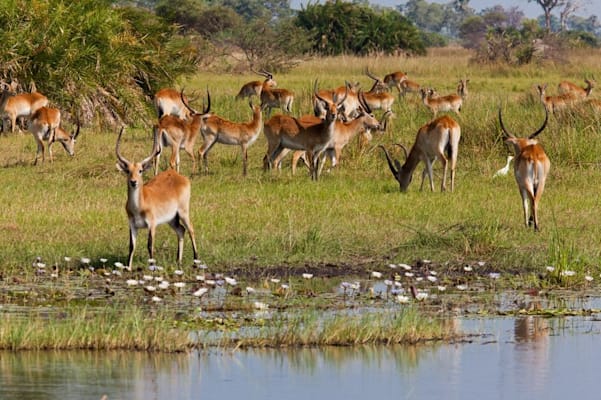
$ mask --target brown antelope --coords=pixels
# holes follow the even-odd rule
[[[11,132],[14,133],[18,116],[19,117],[29,117],[40,108],[48,106],[48,101],[47,97],[38,92],[32,93],[28,93],[14,94],[5,88],[0,96],[0,118],[2,118],[2,129],[4,132],[4,119],[6,115],[11,120]]]
[[[400,96],[404,97],[409,93],[419,93],[421,88],[420,84],[414,81],[407,79],[402,82],[401,83],[401,91]]]
[[[273,88],[275,89],[264,87],[260,93],[261,105],[260,104],[261,109],[266,109],[266,114],[268,118],[271,114],[271,110],[274,108],[279,108],[283,111],[287,113],[291,113],[293,109],[291,109],[294,98],[294,93],[289,90],[281,88],[281,89]]]
[[[75,144],[80,132],[80,125],[78,120],[76,131],[70,133],[64,130],[60,125],[60,111],[56,109],[50,108],[42,107],[33,114],[29,127],[29,129],[32,133],[37,144],[37,151],[33,164],[36,165],[41,152],[42,156],[42,161],[45,162],[44,151],[44,141],[48,141],[48,150],[50,161],[53,162],[52,145],[58,141],[72,158],[75,154]]]
[[[321,98],[331,103],[336,103],[338,99],[344,97],[345,99],[342,104],[341,112],[339,113],[339,117],[341,120],[348,121],[356,117],[360,104],[357,95],[361,84],[358,82],[353,83],[345,80],[345,85],[332,90],[322,89],[317,92]],[[326,112],[323,101],[321,101],[314,95],[313,97],[315,116],[325,117]]]
[[[435,117],[439,111],[452,111],[459,115],[462,105],[462,99],[459,95],[455,94],[451,94],[446,96],[432,97],[429,92],[430,91],[423,88],[420,90],[422,101],[426,107],[428,107],[432,112]]]
[[[399,94],[400,96],[403,91],[402,90],[402,85],[401,87],[402,82],[408,79],[406,73],[400,72],[402,71],[398,71],[389,74],[384,77],[383,82],[391,88],[395,87],[399,90]]]
[[[180,92],[174,89],[168,88],[163,88],[154,94],[154,104],[159,119],[166,115],[173,115],[185,120],[189,118],[189,110],[184,105],[181,98]]]
[[[367,142],[371,140],[371,130],[384,131],[392,112],[388,111],[384,113],[380,122],[375,118],[361,91],[359,95],[361,104],[360,113],[358,117],[349,122],[336,121],[332,141],[325,151],[323,157],[328,157],[332,168],[336,167],[340,161],[342,149],[358,134],[362,135],[363,141]],[[304,160],[306,164],[311,162],[304,151],[295,151],[292,160],[292,174],[295,175],[297,163],[300,159]],[[310,116],[306,116],[304,122],[316,124],[320,122],[319,118]],[[275,165],[279,166],[282,158],[286,155],[288,151],[283,151],[279,157],[274,161]],[[322,170],[325,163],[325,159],[320,162]]]
[[[365,101],[371,110],[381,109],[385,111],[391,111],[395,98],[396,97],[386,91],[387,87],[382,80],[370,73],[367,69],[366,73],[374,82],[371,88],[368,92],[363,93]]]
[[[129,246],[128,265],[131,270],[138,229],[148,228],[149,232],[147,245],[150,258],[154,258],[154,240],[157,226],[167,222],[177,234],[178,240],[177,263],[181,264],[183,252],[184,236],[187,229],[191,240],[195,261],[198,256],[193,227],[189,217],[191,186],[189,179],[170,169],[159,174],[145,184],[143,182],[143,173],[152,167],[152,160],[162,150],[158,143],[157,131],[155,134],[152,154],[140,162],[130,162],[121,155],[119,150],[120,142],[124,129],[123,127],[118,136],[115,150],[117,158],[117,168],[127,176],[127,192],[126,211],[128,216],[130,237]]]
[[[558,88],[559,93],[562,94],[571,93],[577,98],[582,100],[589,97],[596,83],[594,80],[584,79],[584,80],[587,85],[583,88],[571,82],[567,81],[563,81],[559,83]]]
[[[311,178],[318,181],[319,173],[319,165],[322,152],[329,146],[334,134],[336,121],[341,108],[346,98],[346,95],[336,102],[332,102],[320,96],[316,89],[314,93],[319,101],[323,102],[323,106],[326,110],[325,118],[316,124],[304,124],[300,119],[283,115],[276,115],[266,122],[264,128],[264,132],[268,142],[268,148],[267,153],[264,159],[264,164],[266,168],[272,168],[276,159],[284,149],[299,150],[306,151],[310,162]]]
[[[192,173],[196,173],[196,159],[194,153],[194,147],[201,128],[201,121],[202,117],[208,114],[210,107],[210,97],[207,91],[208,101],[208,106],[204,108],[202,113],[197,113],[186,108],[186,111],[189,116],[186,121],[174,115],[163,115],[153,129],[157,131],[158,136],[161,147],[170,146],[172,150],[170,161],[170,167],[174,169],[179,173],[180,157],[180,150],[183,149],[192,159]],[[159,173],[160,153],[155,158],[154,162],[155,166],[155,175]],[[180,95],[180,100],[184,106],[188,104],[182,88]]]
[[[547,96],[546,93],[547,84],[542,85],[535,85],[539,93],[540,99],[548,113],[549,111],[555,114],[559,111],[563,110],[576,101],[576,98],[574,94],[570,92],[554,96]]]
[[[545,106],[545,119],[542,126],[536,131],[526,138],[519,138],[507,131],[503,123],[501,109],[499,109],[499,121],[505,143],[512,146],[515,154],[514,169],[515,177],[522,199],[525,223],[526,227],[534,225],[534,230],[539,232],[538,211],[538,206],[545,187],[546,178],[550,169],[550,162],[543,148],[535,138],[545,129],[548,121],[548,111]],[[529,206],[532,211],[531,216],[529,212]]]
[[[433,163],[439,158],[443,165],[443,177],[440,191],[446,191],[446,179],[449,162],[451,171],[451,192],[454,191],[455,170],[461,133],[459,124],[450,117],[445,115],[429,122],[418,130],[415,142],[409,153],[403,145],[398,144],[404,150],[406,161],[401,167],[399,160],[392,159],[383,145],[378,145],[383,149],[390,169],[400,186],[401,192],[405,192],[411,182],[414,171],[420,161],[425,163],[420,190],[422,190],[426,173],[428,174],[431,190],[434,191],[433,176]]]
[[[208,106],[201,120],[201,132],[204,141],[198,152],[203,161],[205,172],[208,172],[208,154],[214,144],[219,143],[227,145],[236,145],[241,147],[243,166],[243,175],[246,176],[247,172],[247,160],[248,156],[247,151],[248,147],[253,144],[259,136],[262,126],[262,108],[258,105],[254,105],[249,100],[249,105],[253,113],[253,117],[251,121],[243,123],[232,122],[216,115],[210,113],[210,96],[207,90]],[[186,104],[192,113],[198,114]]]
[[[255,73],[265,77],[265,81],[252,81],[247,83],[243,85],[239,92],[236,96],[236,99],[242,99],[246,97],[250,98],[254,96],[260,97],[263,89],[266,88],[270,89],[277,86],[277,82],[273,78],[274,75],[264,70],[258,71],[251,70]]]
[[[460,79],[457,88],[457,93],[463,100],[467,99],[469,93],[468,89],[468,85],[467,84],[471,81],[468,79]]]

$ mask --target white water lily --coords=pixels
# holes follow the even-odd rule
[[[409,298],[408,296],[403,295],[399,295],[397,296],[396,297],[396,301],[402,304],[408,303],[410,299]]]
[[[99,261],[103,264],[104,264],[109,260],[106,258],[100,258]]]
[[[413,269],[412,268],[411,266],[407,264],[402,263],[398,265],[400,266],[398,267],[400,267],[408,271],[409,270]]]
[[[456,287],[457,289],[462,291],[467,290],[468,286],[465,284],[458,284],[460,285],[456,285]]]
[[[488,274],[491,279],[495,279],[495,280],[500,278],[500,273],[492,272]]]
[[[404,276],[405,275],[407,277],[413,277],[414,275],[414,273],[410,272],[405,272]]]
[[[185,282],[177,282],[173,283],[173,286],[179,289],[183,288],[187,285],[186,284]]]
[[[134,279],[128,279],[126,282],[127,285],[130,286],[136,286],[138,285],[138,281]]]
[[[431,275],[427,277],[427,280],[431,282],[436,282],[438,280],[436,276],[433,276]]]
[[[570,277],[575,276],[576,274],[576,272],[571,270],[566,270],[561,272],[561,276]]]
[[[269,307],[269,305],[265,303],[256,301],[256,302],[253,303],[253,307],[258,310],[267,310]]]
[[[184,275],[184,271],[177,269],[179,270],[175,270],[174,273],[176,275],[180,276]]]
[[[157,296],[154,296],[150,299],[154,302],[161,302],[162,300],[161,298]]]
[[[303,273],[302,276],[304,279],[309,279],[313,278],[314,275],[309,273]]]
[[[225,277],[225,282],[230,285],[233,286],[237,285],[237,283],[238,283],[236,279],[229,277]]]
[[[473,271],[473,268],[470,266],[464,266],[463,269],[465,272],[469,272]]]
[[[207,288],[202,287],[200,288],[194,292],[193,293],[194,296],[199,297],[200,297],[207,293],[210,290]]]
[[[168,281],[162,281],[158,286],[159,288],[164,290],[169,288],[170,284]]]
[[[161,276],[156,276],[158,277],[154,277],[154,280],[158,282],[160,282],[164,280],[165,279]]]
[[[256,293],[256,290],[253,288],[248,286],[244,289],[246,290],[247,294],[251,294]]]
[[[382,273],[377,271],[372,271],[371,274],[372,277],[377,278],[378,278],[378,279],[382,277]]]
[[[152,281],[154,278],[152,276],[148,275],[143,275],[143,280],[148,281]]]
[[[446,290],[446,286],[440,285],[438,287],[437,285],[437,290],[440,291],[444,291]]]
[[[586,281],[591,282],[595,279],[592,276],[588,275],[587,274],[584,278]]]
[[[416,300],[421,301],[422,301],[428,298],[428,293],[424,292],[418,292],[416,295]]]
[[[550,272],[554,272],[555,270],[556,269],[552,266],[547,266],[546,269],[546,271]]]
[[[145,289],[147,291],[152,292],[156,291],[156,287],[152,286],[148,285],[150,286],[145,286],[144,290]]]

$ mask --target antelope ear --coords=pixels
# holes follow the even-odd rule
[[[127,173],[127,171],[125,167],[126,166],[119,162],[117,162],[116,165],[117,170],[123,173]]]

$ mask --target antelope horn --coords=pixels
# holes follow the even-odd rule
[[[125,128],[123,125],[122,127],[118,135],[118,136],[115,149],[116,155],[120,163],[126,165],[130,164],[131,163],[120,154],[120,140]]]
[[[77,127],[75,133],[70,136],[74,139],[76,139],[77,138],[80,132],[80,124],[78,120],[77,125]]]
[[[192,108],[191,107],[186,100],[184,93],[185,88],[182,88],[180,95],[181,100],[185,107],[193,114],[198,114],[198,112]]]
[[[542,132],[545,128],[547,124],[548,120],[548,111],[546,107],[544,107],[545,111],[545,119],[542,126],[539,129],[529,136],[529,139],[533,139]]]
[[[387,160],[389,167],[391,171],[395,177],[395,179],[398,177],[400,169],[400,163],[395,159],[393,160],[386,149],[382,144],[381,144],[377,146],[379,147],[383,150]],[[396,170],[395,167],[395,163],[396,165]]]
[[[210,111],[211,101],[210,97],[210,93],[208,87],[207,88],[207,104],[206,109],[203,105],[203,114],[207,115]]]
[[[365,72],[367,76],[374,80],[379,82],[380,80],[379,78],[370,73],[370,72],[367,67]]]
[[[147,158],[140,162],[143,166],[144,165],[151,161],[154,158],[161,152],[161,147],[158,140],[158,128],[155,124],[155,126],[153,130],[153,148],[151,153]]]
[[[503,108],[499,107],[499,114],[498,112],[499,118],[500,126],[503,133],[503,136],[506,137],[512,138],[516,136],[507,131],[502,120],[502,109]]]
[[[363,107],[363,108],[367,114],[371,114],[372,112],[372,111],[367,103],[362,90],[360,90],[358,96],[358,97],[361,107]]]

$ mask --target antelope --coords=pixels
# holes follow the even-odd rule
[[[243,123],[232,122],[216,115],[210,113],[210,96],[207,90],[208,105],[201,122],[201,132],[204,141],[198,152],[203,161],[205,172],[208,172],[208,153],[215,143],[219,143],[227,145],[236,145],[241,147],[243,166],[243,175],[247,176],[247,160],[248,156],[247,151],[248,147],[253,144],[260,134],[262,125],[262,108],[258,105],[254,105],[249,100],[249,105],[253,113],[253,117],[251,121]],[[189,108],[192,113],[197,113],[185,102],[184,104]]]
[[[14,133],[18,116],[19,117],[29,117],[40,108],[48,106],[48,101],[47,97],[38,92],[32,93],[28,93],[14,94],[7,89],[3,89],[0,98],[0,116],[2,119],[2,129],[4,132],[4,119],[6,115],[11,120],[11,132]]]
[[[468,96],[469,92],[468,91],[468,87],[467,85],[470,80],[468,79],[460,79],[457,88],[457,93],[464,101]]]
[[[419,93],[421,86],[420,84],[414,81],[407,79],[405,79],[405,80],[401,82],[401,93],[400,93],[402,97],[405,97],[407,93]]]
[[[154,104],[159,119],[166,115],[171,115],[179,117],[181,119],[185,120],[189,118],[189,110],[184,105],[180,95],[180,92],[171,88],[164,88],[155,93],[154,98]]]
[[[160,119],[158,124],[154,126],[153,130],[157,130],[160,145],[163,147],[170,146],[172,150],[170,161],[170,167],[174,169],[179,173],[180,157],[180,150],[183,149],[192,159],[192,173],[196,173],[196,159],[194,153],[194,149],[195,143],[201,128],[201,120],[203,116],[208,114],[210,107],[210,97],[207,92],[209,105],[203,109],[203,113],[197,113],[186,108],[186,111],[189,117],[186,121],[174,115],[164,115]],[[160,159],[160,152],[155,158],[154,162],[155,166],[154,171],[156,176],[158,174]],[[184,106],[188,104],[182,88],[180,95],[180,100]]]
[[[151,155],[139,162],[130,162],[120,154],[120,141],[125,128],[121,128],[117,140],[115,150],[117,158],[117,168],[127,176],[127,199],[125,208],[128,216],[129,224],[129,244],[128,267],[132,268],[133,259],[138,229],[148,228],[149,232],[147,245],[150,258],[154,258],[154,241],[157,226],[167,222],[176,233],[178,240],[177,263],[181,265],[185,232],[188,231],[191,240],[195,261],[198,256],[193,227],[189,217],[191,186],[189,179],[181,175],[172,169],[162,172],[146,183],[143,183],[143,173],[152,167],[152,160],[162,150],[158,143],[158,134],[155,130],[153,149]]]
[[[266,109],[266,115],[270,117],[272,108],[281,108],[284,112],[291,113],[293,109],[291,109],[294,98],[294,94],[290,90],[264,87],[260,93],[261,105],[260,104],[261,109]]]
[[[408,79],[406,73],[400,72],[402,71],[398,71],[389,74],[384,77],[383,82],[390,87],[395,87],[399,90],[399,95],[403,92],[401,86],[402,82]]]
[[[398,160],[392,159],[383,145],[379,145],[383,150],[390,169],[400,186],[401,192],[405,192],[412,180],[413,173],[419,162],[423,161],[425,165],[422,175],[420,190],[423,190],[425,175],[428,174],[431,190],[434,191],[432,167],[437,158],[441,160],[443,167],[443,177],[440,191],[446,191],[446,179],[449,162],[451,171],[451,192],[454,192],[455,170],[458,153],[458,148],[461,132],[459,124],[450,117],[445,115],[431,121],[418,130],[414,145],[408,153],[405,147],[399,143],[405,154],[405,163],[401,166]]]
[[[430,96],[428,90],[422,88],[420,90],[422,101],[432,112],[434,116],[440,111],[452,111],[459,115],[462,105],[462,99],[459,95],[455,94],[451,94],[446,96],[434,97]]]
[[[571,82],[567,81],[563,81],[559,83],[558,88],[559,93],[562,94],[571,93],[576,97],[580,99],[584,99],[590,96],[592,90],[595,86],[596,82],[594,80],[584,79],[584,80],[587,85],[583,88]]]
[[[339,100],[334,101],[330,101],[324,98],[314,89],[314,94],[318,101],[323,102],[323,106],[326,110],[325,118],[318,123],[314,124],[305,124],[299,119],[293,117],[277,114],[265,123],[264,132],[268,142],[268,149],[264,161],[265,169],[270,168],[274,165],[274,161],[285,148],[295,150],[302,150],[306,151],[311,164],[310,167],[312,180],[318,180],[320,157],[323,152],[329,146],[334,135],[336,121],[348,93]]]
[[[252,81],[247,83],[243,85],[239,92],[236,96],[236,99],[242,99],[245,97],[252,98],[250,97],[254,96],[260,97],[263,89],[268,88],[268,89],[273,88],[277,86],[277,82],[273,78],[273,74],[270,73],[264,70],[258,72],[253,70],[252,71],[260,75],[265,77],[265,81]]]
[[[502,112],[499,108],[499,121],[505,143],[512,146],[515,154],[514,171],[515,177],[522,199],[524,218],[526,227],[534,226],[534,231],[539,231],[538,212],[538,205],[543,193],[547,176],[550,169],[550,162],[543,148],[535,138],[545,129],[548,121],[548,111],[545,106],[545,119],[542,126],[536,131],[526,138],[518,138],[506,130],[502,120]],[[532,214],[528,213],[531,206]]]
[[[363,93],[366,102],[370,109],[374,110],[377,109],[381,109],[385,111],[391,111],[392,105],[394,103],[395,97],[391,94],[387,92],[382,90],[382,88],[387,88],[383,81],[366,70],[366,73],[374,82],[371,89],[367,92]]]
[[[41,152],[43,162],[45,161],[44,152],[45,154],[44,141],[48,141],[48,151],[51,163],[53,161],[52,144],[56,142],[60,143],[68,154],[72,157],[75,155],[75,144],[80,132],[80,125],[78,120],[76,131],[70,133],[64,130],[60,125],[60,110],[53,108],[42,107],[33,114],[29,125],[29,129],[32,133],[37,144],[37,150],[33,165],[36,165]]]
[[[576,99],[574,95],[570,92],[562,94],[555,96],[547,96],[546,93],[547,84],[542,85],[535,85],[539,93],[540,99],[548,113],[549,112],[555,114],[559,111],[567,108],[567,106],[572,104]]]
[[[353,83],[345,80],[345,85],[332,90],[323,89],[317,92],[321,98],[329,102],[336,102],[336,99],[346,97],[342,104],[341,112],[339,114],[339,118],[345,121],[351,120],[356,117],[358,108],[360,106],[357,94],[360,86],[359,82]],[[321,101],[314,95],[313,97],[315,116],[325,117],[326,112],[323,101]]]

